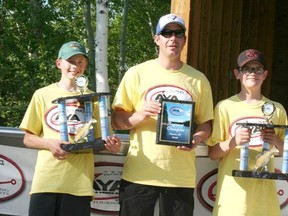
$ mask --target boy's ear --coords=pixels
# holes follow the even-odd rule
[[[235,69],[233,70],[235,78],[238,80],[240,79],[239,74],[240,76],[241,71],[240,73],[239,69]]]
[[[57,59],[55,62],[55,64],[60,70],[61,60],[62,59]]]

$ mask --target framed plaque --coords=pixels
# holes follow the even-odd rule
[[[176,146],[183,146],[192,147],[192,140],[194,129],[194,116],[195,102],[187,101],[179,101],[174,100],[162,99],[160,102],[162,106],[161,112],[158,116],[157,123],[156,144],[160,144]]]

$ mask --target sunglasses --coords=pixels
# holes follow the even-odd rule
[[[242,67],[244,68],[239,68],[240,71],[244,74],[249,74],[254,73],[258,75],[259,75],[263,74],[265,70],[263,69],[265,68],[259,67],[254,68],[248,67]]]
[[[175,37],[180,38],[184,38],[185,36],[185,31],[183,30],[175,30],[165,29],[161,31],[160,34],[161,35],[166,38],[168,38],[172,37],[172,36],[174,32]]]

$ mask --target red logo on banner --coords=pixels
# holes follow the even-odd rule
[[[5,201],[11,199],[19,194],[23,191],[25,183],[24,182],[24,176],[22,171],[18,165],[12,160],[3,155],[0,154],[0,202]]]
[[[206,208],[211,211],[213,210],[214,203],[216,198],[216,194],[217,176],[218,169],[215,169],[209,172],[200,179],[197,185],[196,191],[199,202]],[[277,181],[277,192],[281,210],[284,207],[288,204],[288,189],[287,185],[288,181]],[[275,173],[276,172],[280,173],[281,171],[279,169],[275,169]],[[269,181],[271,180],[266,180]]]
[[[209,172],[200,179],[197,185],[196,191],[199,202],[206,208],[211,211],[212,211],[214,205],[215,199],[216,189],[217,175],[218,169],[215,169]]]

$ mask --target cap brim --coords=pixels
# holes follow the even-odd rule
[[[242,67],[249,62],[254,61],[256,61],[260,63],[265,67],[265,63],[263,61],[256,59],[249,59],[245,61],[240,64],[238,64],[238,67]]]
[[[75,55],[80,54],[86,57],[87,58],[88,58],[87,54],[85,54],[82,52],[71,52],[67,53],[64,53],[66,54],[62,56],[59,58],[66,60]]]

